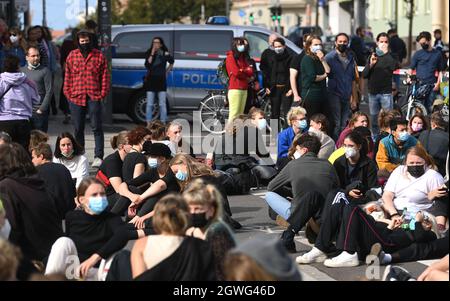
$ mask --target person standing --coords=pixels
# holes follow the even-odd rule
[[[8,27],[6,23],[3,19],[0,18],[0,72],[4,71],[2,69],[6,55],[5,54],[5,46],[7,42],[7,39]]]
[[[21,71],[26,74],[28,78],[36,84],[41,101],[39,105],[33,107],[33,114],[31,120],[32,127],[47,133],[48,127],[49,106],[52,94],[53,84],[51,73],[47,67],[41,67],[39,49],[35,46],[29,46],[26,51],[27,66],[21,68]]]
[[[29,144],[31,127],[29,119],[32,117],[32,107],[38,105],[40,101],[39,95],[34,83],[28,79],[26,75],[19,70],[19,58],[15,56],[7,56],[4,63],[5,72],[1,73],[0,78],[0,131],[5,131],[10,135],[13,141],[18,143],[27,149]]]
[[[369,93],[369,109],[371,117],[373,135],[377,135],[379,132],[378,120],[378,115],[381,109],[388,110],[394,109],[393,108],[392,83],[393,71],[397,69],[398,65],[398,61],[389,50],[389,36],[385,33],[380,33],[377,37],[377,47],[375,51],[371,56],[369,61],[363,71],[363,77],[368,79]]]
[[[146,119],[148,126],[152,120],[153,122],[153,112],[155,96],[158,95],[160,119],[163,123],[167,123],[167,111],[166,98],[167,94],[166,92],[167,88],[166,79],[167,76],[173,68],[174,60],[161,37],[155,37],[152,41],[152,46],[146,53],[145,66],[147,70],[147,76],[146,74],[144,85],[147,92]],[[167,68],[167,62],[169,65]]]
[[[98,50],[93,48],[91,41],[91,33],[82,30],[77,35],[78,49],[72,51],[69,55],[66,62],[64,86],[64,93],[69,101],[70,110],[75,130],[76,141],[84,148],[85,143],[84,134],[86,112],[90,115],[90,121],[95,140],[95,158],[92,167],[100,167],[104,154],[104,135],[102,125],[102,105],[101,100],[107,96],[110,88],[110,77],[107,60],[103,54]]]
[[[306,54],[304,50],[306,42],[310,34],[308,33],[303,35],[302,46],[302,51],[298,54],[293,56],[290,67],[290,81],[291,87],[293,94],[293,100],[294,104],[300,102],[301,100],[301,85],[302,87],[301,80],[301,62]]]
[[[227,72],[229,76],[228,94],[229,106],[229,115],[228,124],[232,124],[233,120],[238,116],[244,112],[248,91],[248,83],[253,76],[253,66],[250,65],[247,59],[248,55],[246,52],[246,46],[243,38],[234,38],[232,44],[231,51],[227,51],[226,66]]]
[[[387,32],[389,37],[391,53],[398,61],[400,67],[407,56],[407,51],[405,42],[398,36],[397,31],[395,28],[391,29]],[[393,76],[393,79],[396,85],[396,88],[399,89],[400,87],[400,76],[401,75],[397,74]]]
[[[320,113],[325,114],[330,121],[326,107],[327,102],[326,79],[331,70],[325,59],[325,56],[322,49],[322,43],[321,38],[315,35],[311,35],[306,42],[305,49],[306,54],[301,63],[302,89],[301,97],[304,102],[304,107],[310,116]]]
[[[271,64],[273,56],[276,54],[274,50],[273,43],[276,38],[280,37],[276,34],[274,33],[269,36],[268,41],[269,47],[263,51],[261,55],[260,68],[262,74],[263,80],[263,87],[266,88],[270,88],[269,80],[269,76],[272,68]]]
[[[445,70],[445,65],[441,51],[434,49],[431,45],[431,33],[425,31],[420,33],[416,40],[422,48],[416,52],[412,58],[409,73],[411,75],[414,69],[416,72],[417,78],[421,86],[430,85],[428,86],[433,86],[433,90],[425,97],[425,102],[424,104],[427,110],[431,111],[431,107],[435,99],[436,93],[440,89],[440,85],[442,74],[441,72]],[[439,76],[435,77],[437,72],[439,72]]]
[[[349,38],[347,34],[341,33],[335,37],[335,49],[326,55],[325,59],[330,67],[331,71],[328,80],[328,99],[330,111],[330,115],[333,117],[332,121],[334,121],[334,130],[332,134],[333,139],[336,140],[339,136],[346,126],[351,113],[350,106],[355,109],[357,105],[356,100],[351,103],[352,89],[356,89],[355,74],[355,69],[356,65],[354,55],[348,49]]]
[[[5,54],[8,55],[14,55],[20,58],[20,66],[22,67],[26,65],[25,53],[26,45],[25,40],[22,35],[22,32],[16,27],[14,27],[9,30],[9,38],[6,43],[5,50]]]

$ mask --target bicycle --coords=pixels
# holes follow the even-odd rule
[[[205,130],[213,134],[224,134],[229,115],[229,105],[226,94],[226,90],[208,90],[206,96],[200,101],[200,115],[202,127]],[[269,123],[271,110],[269,98],[264,89],[261,89],[257,94],[256,104],[263,110],[267,120]]]
[[[405,94],[407,99],[406,103],[401,106],[401,112],[403,116],[405,116],[408,121],[416,114],[420,114],[424,116],[428,116],[428,111],[423,103],[425,99],[429,94],[434,87],[431,85],[423,85],[419,87],[420,83],[415,75],[409,75],[407,80],[403,81],[403,84],[407,86],[406,92]]]

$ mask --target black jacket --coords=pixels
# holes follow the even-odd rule
[[[35,176],[17,177],[8,176],[0,181],[0,197],[4,206],[7,218],[11,225],[11,232],[8,240],[20,247],[25,257],[34,260],[42,260],[49,255],[53,243],[63,234],[62,229],[62,220],[58,214],[55,202],[46,189],[44,181],[40,179],[36,174]]]
[[[273,49],[267,48],[266,51],[265,49],[261,55],[260,68],[263,78],[263,84],[264,88],[270,88],[269,77],[270,79],[270,73],[272,69],[272,59],[275,54],[276,54]]]
[[[405,42],[397,35],[396,35],[391,38],[389,43],[391,50],[392,54],[399,62],[400,63],[405,59],[407,55],[407,51]]]
[[[377,165],[373,160],[366,156],[360,158],[360,159],[351,173],[349,173],[349,164],[347,159],[345,156],[341,156],[335,161],[333,165],[340,180],[340,187],[345,190],[347,190],[348,186],[357,181],[361,181],[363,186],[368,190],[372,188],[377,187]],[[360,201],[365,202],[365,201],[362,200]]]
[[[290,84],[290,68],[292,57],[287,50],[280,54],[276,54],[271,57],[271,70],[269,74],[269,88],[273,88],[277,85],[286,85],[285,90],[289,90]]]
[[[446,171],[445,170],[449,144],[449,138],[448,133],[443,130],[439,128],[435,128],[437,129],[424,131],[419,135],[419,140],[422,145],[426,150],[433,158],[436,164],[441,175],[445,175]]]

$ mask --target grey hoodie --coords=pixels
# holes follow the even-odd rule
[[[288,254],[286,250],[278,238],[265,235],[259,235],[251,239],[240,244],[235,248],[231,250],[231,254],[243,254],[249,256],[265,270],[269,274],[274,276],[279,281],[301,281],[301,277],[297,265],[294,261]]]
[[[32,115],[32,107],[40,104],[40,98],[34,83],[28,79],[24,73],[20,72],[14,73],[5,72],[0,74],[0,98],[7,90],[11,85],[11,89],[0,99],[0,121],[13,120],[28,120]]]

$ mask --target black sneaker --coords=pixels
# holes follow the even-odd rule
[[[417,280],[413,278],[407,270],[401,267],[397,266],[392,266],[390,265],[386,267],[382,280],[383,281],[414,281]]]
[[[288,252],[292,253],[296,253],[296,248],[294,240],[295,234],[292,230],[288,229],[289,230],[286,230],[282,233],[281,238],[282,243]]]

